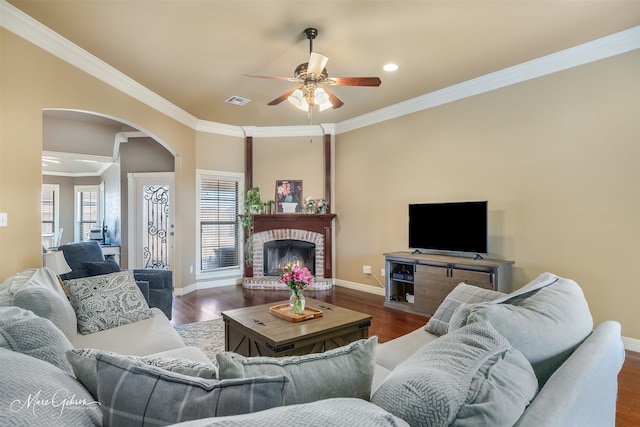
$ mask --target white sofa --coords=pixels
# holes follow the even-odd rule
[[[137,356],[160,355],[168,357],[184,358],[205,363],[212,362],[198,347],[187,347],[162,311],[156,308],[151,308],[154,315],[147,319],[85,335],[79,333],[76,326],[76,315],[57,278],[51,271],[45,268],[24,270],[5,280],[0,286],[0,306],[18,306],[50,320],[64,333],[75,348],[91,348]]]
[[[314,359],[306,373],[290,376],[289,381],[321,389],[325,396],[317,401],[278,407],[240,415],[198,419],[179,424],[183,426],[205,426],[280,427],[285,419],[289,424],[371,426],[485,426],[515,425],[521,427],[614,426],[618,375],[624,360],[624,350],[617,321],[605,321],[593,330],[592,318],[581,290],[574,281],[544,274],[520,290],[490,301],[460,299],[452,292],[432,319],[446,324],[445,334],[438,336],[422,328],[373,348],[370,341],[332,350],[333,355],[303,356],[292,361],[298,370],[307,359]],[[69,339],[74,347],[90,347],[121,353],[142,355],[153,354],[209,362],[201,351],[184,345],[166,318],[158,312],[150,319],[84,336],[71,332],[63,319],[68,316],[57,299],[66,300],[43,271],[44,276],[44,280],[33,271],[20,273],[0,286],[0,305],[26,305],[25,300],[35,301],[31,309],[70,335]],[[96,408],[83,407],[86,411],[66,411],[63,418],[58,407],[50,409],[49,418],[16,409],[15,402],[24,402],[40,389],[53,393],[63,388],[79,395],[88,393],[72,374],[66,373],[48,359],[46,344],[40,354],[23,355],[2,348],[11,337],[4,334],[0,307],[0,363],[5,373],[0,374],[3,389],[0,393],[0,424],[43,425],[111,425]],[[328,399],[333,382],[353,383],[353,371],[367,372],[372,383],[370,400],[342,396]],[[6,291],[8,286],[17,292],[26,281],[31,281],[30,297]],[[150,403],[171,408],[176,398],[166,398]],[[218,356],[218,361],[235,357],[225,353]],[[133,397],[138,394],[138,383],[133,382]],[[134,402],[128,406],[136,410],[141,406]],[[72,417],[85,416],[81,423]],[[461,371],[465,362],[470,372]],[[247,358],[252,365],[256,358]],[[239,402],[247,399],[233,398]]]

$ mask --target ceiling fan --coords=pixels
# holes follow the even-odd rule
[[[291,81],[300,85],[290,90],[268,103],[269,106],[281,104],[284,100],[288,100],[297,107],[310,113],[313,106],[317,105],[321,111],[328,108],[340,108],[344,103],[334,94],[324,86],[366,86],[377,87],[382,83],[379,77],[344,77],[330,78],[325,67],[329,58],[322,54],[313,51],[313,41],[318,34],[318,30],[314,28],[306,28],[304,33],[309,41],[310,58],[308,62],[298,65],[294,72],[294,77],[282,77],[246,75],[252,77]]]

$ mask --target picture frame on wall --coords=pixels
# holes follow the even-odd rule
[[[276,213],[298,213],[302,212],[302,202],[303,180],[276,180],[276,193],[275,197],[276,203]]]

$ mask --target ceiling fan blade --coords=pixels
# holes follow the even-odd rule
[[[307,73],[312,73],[316,76],[319,77],[324,69],[328,61],[328,57],[322,54],[315,52],[311,52],[307,68]]]
[[[297,79],[290,77],[285,77],[269,76],[265,76],[253,75],[245,74],[246,77],[259,78],[268,79],[279,80],[295,82],[297,81]]]
[[[285,100],[286,100],[292,95],[294,91],[298,89],[297,87],[281,95],[270,102],[267,104],[270,106],[277,105]]]
[[[381,82],[380,78],[376,77],[338,77],[336,78],[331,78],[327,80],[326,84],[338,86],[368,86],[375,87],[380,86]]]
[[[336,95],[325,87],[323,87],[323,89],[327,94],[329,98],[330,103],[332,104],[332,108],[335,109],[339,108],[344,105],[344,102],[339,99]]]

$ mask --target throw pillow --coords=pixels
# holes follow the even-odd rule
[[[359,340],[344,346],[321,353],[315,353],[299,356],[273,357],[247,357],[229,352],[223,352],[216,354],[218,365],[218,374],[221,379],[240,378],[247,378],[259,375],[286,375],[290,382],[285,405],[296,404],[337,397],[354,397],[369,400],[375,365],[375,348],[377,344],[377,336],[365,340]]]
[[[541,386],[591,332],[593,328],[593,320],[586,300],[582,291],[576,282],[555,276],[555,280],[541,282],[538,277],[533,283],[546,285],[526,286],[527,292],[517,291],[500,299],[504,303],[479,303],[460,306],[451,319],[449,332],[458,327],[476,322],[488,321],[519,350],[524,354],[531,363]]]
[[[103,414],[103,426],[117,426],[164,425],[213,416],[227,416],[259,411],[282,405],[287,389],[288,379],[284,376],[271,377],[263,376],[249,379],[229,380],[222,381],[192,377],[168,371],[120,357],[103,354],[97,358],[98,395]]]
[[[466,284],[467,283],[461,282],[450,292],[426,325],[425,330],[435,335],[440,336],[448,333],[449,322],[453,313],[461,304],[482,302],[496,299],[506,294],[504,293]]]
[[[381,408],[371,403],[361,399],[347,398],[334,398],[298,405],[283,406],[260,412],[230,417],[207,418],[178,425],[184,427],[276,427],[300,426],[353,427],[410,427],[405,421],[393,415]]]
[[[2,389],[0,396],[0,426],[102,426],[102,416],[98,402],[93,398],[80,382],[66,372],[53,365],[18,352],[0,348],[0,382]]]
[[[154,315],[135,282],[132,271],[123,271],[105,275],[80,278],[65,281],[65,286],[69,293],[71,303],[76,312],[79,333],[84,334],[89,334],[150,318]]]
[[[65,356],[66,351],[74,347],[66,337],[52,322],[47,319],[36,316],[33,312],[16,307],[0,307],[0,347],[28,355],[45,361],[72,375],[74,371]]]
[[[82,262],[83,267],[87,270],[90,276],[102,275],[107,274],[113,273],[121,271],[120,267],[114,262],[110,260],[104,260],[106,261],[92,262]]]
[[[2,295],[0,306],[17,306],[30,311],[41,317],[51,320],[71,341],[77,333],[77,322],[74,310],[61,287],[57,277],[52,271],[47,268],[25,270],[9,278],[0,286]]]
[[[133,356],[127,355],[122,357],[148,365],[158,367],[172,372],[176,372],[185,375],[209,379],[215,379],[217,376],[216,366],[212,364],[207,364],[184,359],[153,356]],[[66,356],[72,367],[77,379],[81,381],[93,396],[97,398],[97,357],[104,354],[115,356],[121,356],[116,353],[94,349],[71,349],[66,352]]]
[[[517,421],[537,392],[537,381],[531,366],[524,356],[517,350],[487,322],[480,322],[449,333],[427,344],[395,368],[372,396],[371,401],[414,426],[420,425],[439,426],[511,426]]]

